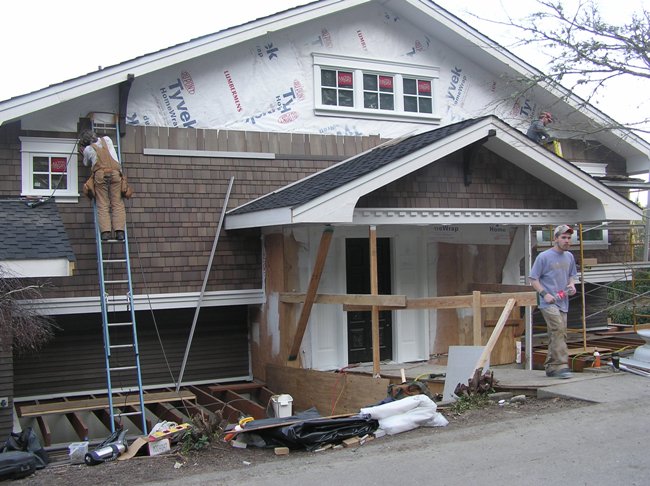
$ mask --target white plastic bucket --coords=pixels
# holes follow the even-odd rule
[[[271,396],[271,400],[275,417],[280,418],[288,417],[292,415],[292,403],[293,399],[290,395],[286,394],[282,394],[278,395]]]

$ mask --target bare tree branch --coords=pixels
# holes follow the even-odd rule
[[[41,298],[40,290],[44,285],[27,285],[22,280],[11,275],[0,266],[0,340],[3,345],[9,345],[16,352],[21,353],[37,351],[54,336],[54,332],[57,327],[52,319],[39,313],[27,303],[30,301]]]

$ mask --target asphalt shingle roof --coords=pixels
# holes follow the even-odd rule
[[[2,236],[0,236],[0,261],[9,260],[42,259],[67,258],[70,262],[76,259],[56,205],[52,200],[29,208],[25,201],[14,199],[0,199],[0,221],[2,221]]]
[[[269,194],[233,210],[227,214],[234,215],[287,207],[295,207],[306,203],[357,178],[369,173],[470,126],[487,117],[470,119],[412,136],[399,141],[375,148],[359,156],[354,157],[285,188]]]

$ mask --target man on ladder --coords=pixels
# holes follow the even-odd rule
[[[84,167],[92,164],[91,170],[94,187],[94,195],[96,202],[98,222],[102,241],[110,240],[112,235],[111,226],[115,233],[115,240],[124,241],[125,235],[124,231],[125,225],[125,208],[122,196],[122,175],[121,166],[111,138],[105,136],[100,138],[91,130],[85,130],[80,134],[79,147],[82,154]]]
[[[538,119],[532,122],[526,134],[527,137],[535,142],[544,146],[549,150],[553,152],[558,156],[563,157],[560,142],[549,134],[545,126],[553,122],[553,115],[549,112],[541,112]]]

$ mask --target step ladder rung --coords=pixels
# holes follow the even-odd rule
[[[112,367],[108,369],[112,372],[115,371],[124,371],[137,369],[137,366],[125,366],[123,367]]]
[[[126,263],[126,259],[104,259],[103,262],[106,263]]]
[[[112,349],[127,348],[132,348],[135,346],[132,344],[121,344],[117,345],[110,345],[111,350]]]
[[[128,280],[105,280],[105,284],[113,284],[128,283]]]
[[[132,322],[116,322],[112,323],[108,323],[106,324],[110,327],[127,326],[131,326],[132,324]]]

